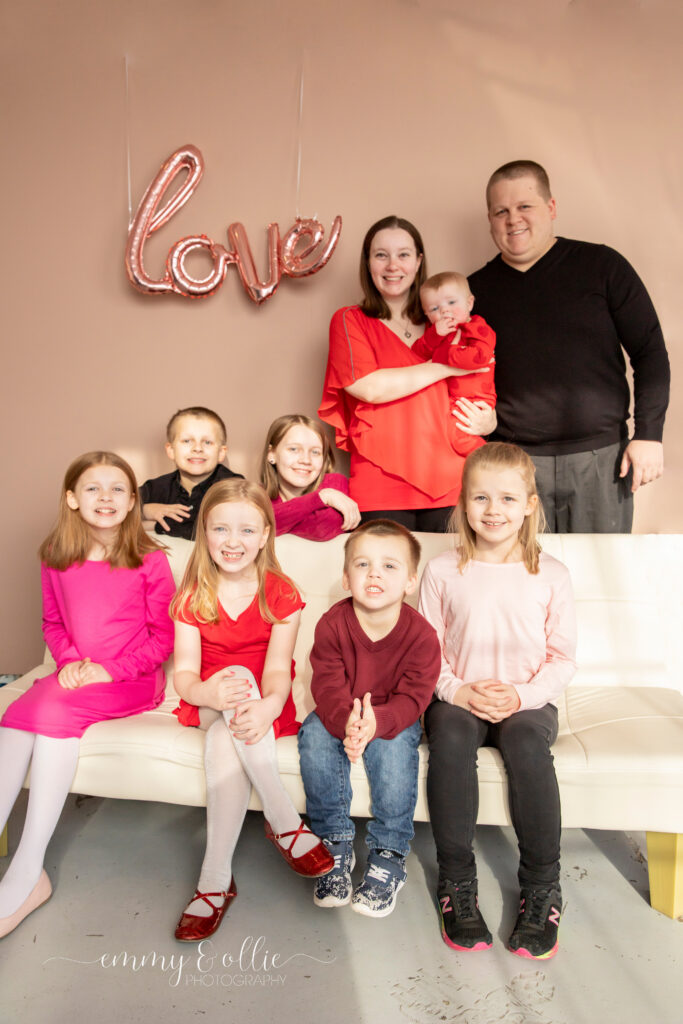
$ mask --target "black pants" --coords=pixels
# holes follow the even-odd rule
[[[366,511],[361,513],[361,523],[384,518],[400,523],[412,532],[426,532],[443,533],[447,532],[448,522],[453,511],[453,505],[440,508],[412,509],[404,510],[388,510]]]
[[[429,762],[427,792],[431,824],[436,844],[440,878],[459,883],[476,877],[473,841],[478,809],[477,750],[482,745],[495,746],[500,750],[508,776],[510,810],[520,850],[519,877],[520,886],[546,885],[558,882],[561,826],[559,793],[550,746],[557,736],[557,708],[549,704],[540,709],[520,711],[499,723],[493,724],[482,720],[464,709],[436,699],[425,712],[425,727],[429,744]]]

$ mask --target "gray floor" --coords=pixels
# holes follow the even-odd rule
[[[204,811],[167,805],[70,797],[49,851],[46,865],[55,889],[54,897],[2,942],[0,1020],[36,1024],[183,1021],[291,1022],[295,1024],[456,1021],[462,1024],[612,1024],[679,1024],[683,1019],[683,922],[669,920],[647,906],[647,870],[641,850],[644,836],[568,830],[563,835],[563,888],[566,906],[557,958],[545,964],[520,960],[503,948],[516,912],[514,837],[511,830],[489,827],[478,830],[480,902],[495,939],[492,951],[464,954],[451,952],[441,940],[432,895],[435,882],[434,846],[428,825],[418,825],[409,865],[409,878],[393,915],[374,921],[350,911],[315,909],[311,897],[311,883],[291,873],[263,837],[263,816],[250,812],[236,854],[235,873],[239,894],[217,934],[201,948],[174,942],[173,927],[193,887],[203,848]],[[15,846],[26,803],[23,793],[10,820],[10,850]],[[357,856],[362,866],[365,847],[357,839]]]

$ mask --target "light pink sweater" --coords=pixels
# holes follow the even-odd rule
[[[490,678],[515,686],[520,698],[520,709],[535,709],[555,700],[568,684],[575,672],[576,627],[574,601],[569,573],[562,563],[545,553],[541,553],[539,574],[531,575],[522,563],[493,564],[472,560],[460,574],[456,552],[446,552],[428,562],[421,581],[419,610],[436,630],[442,650],[441,669],[435,692],[439,699],[451,703],[459,686]]]

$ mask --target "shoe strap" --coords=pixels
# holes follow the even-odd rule
[[[279,840],[292,836],[292,840],[288,847],[283,847],[287,852],[293,856],[295,856],[292,851],[297,839],[304,834],[309,835],[313,834],[302,819],[298,828],[290,831],[274,835],[274,839],[279,842]]]
[[[225,902],[229,895],[229,891],[224,891],[204,893],[197,890],[196,891],[191,903],[197,900],[204,900],[211,909],[215,911],[221,909],[221,908],[212,903],[209,897],[223,897]]]

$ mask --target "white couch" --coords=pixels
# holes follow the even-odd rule
[[[578,674],[559,703],[560,729],[553,750],[561,794],[563,827],[646,831],[652,906],[673,918],[683,912],[683,671],[681,580],[683,576],[683,536],[551,535],[543,538],[543,547],[568,565],[574,582],[579,622]],[[166,697],[161,707],[141,715],[95,724],[84,734],[73,792],[97,796],[204,806],[203,732],[180,726],[172,712],[177,703],[170,666]],[[307,602],[295,653],[297,670],[293,693],[301,720],[311,710],[309,653],[315,624],[323,611],[344,595],[340,583],[344,537],[320,544],[285,535],[276,542],[283,567],[297,583]],[[510,824],[505,773],[497,750],[483,747],[479,755],[480,824]],[[300,812],[306,807],[299,771],[296,737],[278,740],[279,763],[284,782]],[[370,816],[369,792],[362,766],[352,766],[354,816]],[[0,691],[0,712],[52,665],[48,661]],[[190,549],[190,542],[171,539],[169,555],[175,578],[179,581]],[[423,563],[452,544],[452,537],[421,535]],[[416,820],[428,820],[425,788],[427,752],[423,743]],[[250,807],[260,807],[253,794]]]

